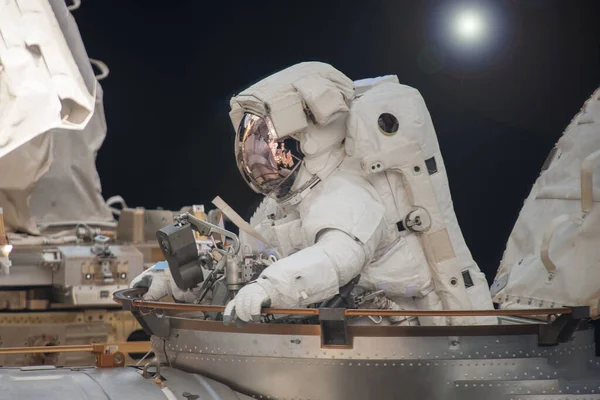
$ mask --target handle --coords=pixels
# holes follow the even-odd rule
[[[129,289],[124,289],[117,291],[113,293],[113,301],[121,305],[125,310],[129,310],[133,309],[132,301],[137,299],[141,299],[144,294],[148,291],[148,288],[127,288]]]
[[[73,4],[67,6],[67,9],[70,11],[74,11],[78,9],[81,5],[81,0],[73,0]]]
[[[99,60],[90,58],[89,60],[91,64],[97,68],[100,72],[100,74],[96,75],[95,76],[98,81],[100,81],[104,79],[109,75],[110,71],[107,65],[103,62]]]
[[[594,168],[598,163],[600,159],[600,149],[587,156],[582,163],[580,172],[581,200],[581,214],[563,214],[553,219],[546,230],[543,237],[540,250],[540,257],[542,262],[548,273],[548,278],[551,282],[557,270],[556,264],[551,259],[549,253],[552,238],[559,226],[566,222],[572,222],[580,226],[585,217],[591,210],[593,206],[593,172]]]
[[[553,219],[543,235],[540,252],[540,257],[542,262],[548,273],[548,280],[552,281],[556,272],[557,268],[555,264],[550,257],[549,252],[551,241],[559,226],[566,222],[573,222],[580,226],[582,220],[581,216],[573,214],[563,214]]]
[[[600,159],[600,150],[599,150],[587,156],[582,163],[581,172],[581,206],[582,212],[586,213],[590,212],[593,205],[593,170],[595,166],[597,166],[598,162]]]

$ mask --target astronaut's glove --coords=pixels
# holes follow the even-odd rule
[[[170,296],[179,301],[186,303],[191,303],[195,301],[198,289],[188,290],[184,291],[178,288],[173,280],[167,263],[163,261],[156,264],[133,279],[130,285],[131,288],[148,288],[148,291],[144,294],[143,299],[150,301],[157,301],[166,296]]]
[[[11,262],[9,258],[0,256],[0,275],[10,275]]]
[[[170,283],[171,277],[168,268],[164,268],[162,264],[159,263],[148,269],[141,274],[135,277],[130,284],[130,288],[147,288],[148,290],[143,297],[144,300],[157,301],[166,296],[170,295]]]
[[[260,322],[261,316],[261,310],[263,306],[269,306],[271,300],[265,289],[260,284],[252,283],[243,287],[238,293],[235,298],[228,303],[225,309],[223,317],[223,322],[227,325],[234,321],[235,321],[238,326],[243,326],[243,324],[252,320],[254,322]]]

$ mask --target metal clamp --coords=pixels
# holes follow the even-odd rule
[[[319,318],[321,334],[321,347],[352,348],[352,342],[348,327],[347,321],[344,308],[319,308]]]
[[[579,327],[584,320],[590,318],[590,307],[587,306],[571,307],[572,312],[568,314],[564,314],[557,317],[556,320],[549,324],[540,324],[538,334],[538,346],[554,346],[560,343],[568,342],[574,333]]]
[[[431,216],[425,208],[421,207],[417,207],[409,212],[401,223],[404,229],[409,230],[407,231],[418,233],[427,231],[431,227],[432,223]]]
[[[371,292],[360,295],[356,297],[355,302],[356,306],[358,306],[369,302],[376,299],[377,297],[385,295],[385,291],[383,290],[379,290],[377,291]]]
[[[57,271],[62,264],[62,255],[59,249],[42,249],[42,257],[41,266],[45,268],[50,268],[53,272]]]
[[[107,258],[112,257],[112,252],[110,248],[110,238],[106,236],[102,235],[98,235],[94,237],[94,242],[92,247],[91,252],[100,258]]]
[[[145,364],[142,371],[142,376],[146,379],[154,379],[160,377],[160,365],[158,362],[152,361]],[[157,370],[155,372],[151,372],[149,368],[153,367]]]

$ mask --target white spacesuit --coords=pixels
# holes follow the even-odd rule
[[[232,99],[231,119],[237,130],[235,154],[241,174],[252,189],[267,196],[249,223],[260,235],[239,232],[242,248],[257,254],[277,254],[280,259],[264,269],[256,281],[244,286],[227,306],[224,315],[224,322],[260,320],[261,306],[284,308],[305,306],[326,300],[336,295],[341,287],[360,275],[358,286],[365,293],[384,293],[373,305],[392,309],[445,310],[494,309],[486,280],[473,260],[463,238],[454,213],[445,169],[431,120],[423,99],[417,90],[400,84],[395,76],[353,82],[330,65],[310,61],[293,66],[255,84]],[[195,291],[181,292],[172,281],[167,270],[151,269],[133,281],[132,286],[151,286],[144,298],[157,299],[169,293],[180,301],[191,301]],[[497,320],[491,317],[420,317],[418,323],[425,325],[466,324],[496,324]],[[396,318],[386,323],[413,323],[406,318]]]
[[[454,213],[444,166],[431,120],[423,100],[417,90],[400,84],[395,76],[354,83],[330,65],[312,62],[298,64],[275,74],[255,84],[232,99],[231,120],[237,129],[236,158],[240,171],[252,189],[270,197],[262,206],[276,211],[251,222],[283,258],[266,268],[255,282],[245,286],[227,306],[224,316],[226,322],[238,318],[243,321],[259,320],[261,306],[268,304],[276,308],[305,306],[330,298],[338,293],[338,289],[360,274],[359,286],[367,291],[382,290],[399,308],[428,310],[493,309],[486,279],[472,259],[461,233]],[[421,324],[435,325],[452,324],[496,323],[495,318],[454,318],[428,317],[418,319]],[[241,241],[247,243],[250,239],[242,234]],[[262,250],[256,242],[253,248]]]

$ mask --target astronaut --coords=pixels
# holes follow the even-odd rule
[[[413,310],[452,310],[493,309],[487,281],[472,258],[463,238],[454,213],[445,170],[434,129],[423,99],[417,90],[400,84],[395,75],[354,82],[329,64],[309,62],[295,65],[266,78],[232,98],[230,116],[236,132],[235,155],[240,172],[252,190],[267,196],[250,222],[265,244],[240,231],[240,243],[256,254],[277,254],[280,259],[266,268],[255,281],[244,286],[226,306],[223,321],[260,321],[261,307],[289,308],[308,306],[332,298],[345,285],[359,275],[358,289],[366,293],[384,293],[370,307]],[[134,280],[133,285],[151,286],[145,298],[158,298],[168,291],[181,300],[193,298],[193,293],[180,293],[169,279],[168,272],[151,270]],[[395,318],[385,323],[433,325],[496,324],[495,317],[419,317],[417,322],[404,318]]]
[[[275,212],[262,212],[262,221],[250,221],[282,257],[263,271],[256,281],[245,286],[226,307],[223,320],[260,321],[261,306],[284,308],[308,306],[335,296],[340,288],[360,274],[359,287],[366,291],[383,291],[396,309],[442,310],[493,309],[487,282],[472,258],[462,236],[453,209],[445,170],[433,126],[423,99],[415,89],[399,84],[395,76],[354,82],[331,66],[323,63],[309,62],[292,66],[255,84],[232,99],[230,116],[237,133],[235,143],[236,160],[241,174],[252,189],[269,197],[261,206]],[[496,318],[461,318],[423,317],[418,320],[423,325],[467,324],[495,324]],[[264,251],[266,246],[254,242],[255,248]],[[252,240],[241,234],[241,242]]]

